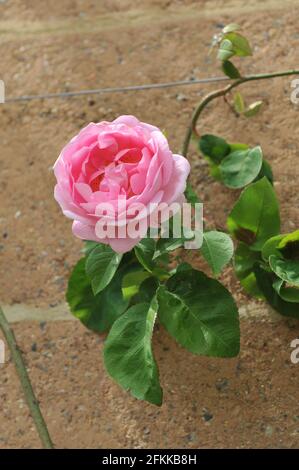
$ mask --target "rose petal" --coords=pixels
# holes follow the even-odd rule
[[[163,201],[169,203],[175,201],[185,191],[187,178],[190,172],[190,165],[187,159],[180,155],[173,154],[174,164],[173,170],[170,181],[166,188],[164,188],[164,194]]]

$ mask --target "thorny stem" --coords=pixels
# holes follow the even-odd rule
[[[44,448],[51,449],[54,447],[52,442],[45,422],[40,410],[39,404],[35,396],[21,353],[18,346],[13,332],[10,327],[1,307],[0,308],[0,327],[2,330],[5,338],[10,349],[12,358],[15,365],[16,370],[19,377],[24,394],[32,417],[39,436]]]
[[[224,97],[233,89],[245,83],[252,81],[268,79],[272,78],[288,76],[293,75],[299,75],[299,70],[289,70],[289,71],[269,73],[246,76],[240,78],[231,83],[227,86],[221,89],[212,92],[206,95],[198,105],[193,113],[191,121],[186,133],[182,149],[182,155],[187,157],[188,152],[191,139],[193,135],[198,136],[196,129],[197,122],[202,112],[209,103],[215,99],[222,96]]]

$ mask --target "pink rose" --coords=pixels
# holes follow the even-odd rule
[[[133,214],[135,205],[141,204],[146,208],[138,218],[148,229],[150,211],[153,204],[182,202],[190,165],[185,158],[170,151],[167,140],[161,131],[156,127],[139,121],[134,116],[121,116],[112,122],[90,123],[64,147],[54,166],[54,172],[57,180],[54,195],[66,216],[74,220],[72,228],[74,235],[82,239],[109,244],[114,251],[121,253],[130,251],[143,237],[133,238],[129,236],[129,227],[137,218]],[[100,233],[103,221],[112,223],[112,214],[101,210],[103,204],[109,204],[114,210],[118,218],[117,225],[122,226],[122,236],[109,236],[102,237]]]

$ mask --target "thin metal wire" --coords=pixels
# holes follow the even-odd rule
[[[89,95],[96,94],[101,94],[121,92],[141,91],[153,89],[159,89],[175,87],[180,86],[185,86],[199,84],[203,84],[219,82],[226,81],[230,79],[227,77],[212,77],[210,78],[199,79],[189,80],[184,80],[172,82],[158,83],[141,85],[120,87],[114,87],[95,89],[90,89],[78,91],[63,92],[57,93],[50,93],[34,95],[25,95],[17,97],[9,97],[5,99],[5,103],[19,102],[37,100],[43,99],[64,98]]]

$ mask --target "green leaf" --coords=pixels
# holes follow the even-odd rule
[[[292,246],[290,245],[296,244],[297,247],[297,243],[299,240],[299,230],[297,230],[287,235],[284,235],[280,243],[279,244],[279,248],[280,250],[284,250],[288,245]]]
[[[282,315],[295,318],[299,318],[299,303],[295,303],[286,301],[280,296],[274,288],[273,285],[276,280],[275,274],[267,272],[259,266],[255,264],[255,273],[258,284],[266,299],[269,304],[277,311]]]
[[[241,188],[252,182],[257,176],[261,170],[263,158],[261,147],[254,147],[256,148],[245,150],[241,150],[231,153],[223,159],[220,165],[220,169],[223,182],[227,187],[235,189]]]
[[[225,265],[227,265],[231,259],[233,255],[234,249],[233,243],[229,235],[225,233],[216,231],[203,232],[203,243],[201,248],[201,252],[203,256],[206,260],[211,268],[214,275],[219,275]]]
[[[156,251],[154,255],[154,259],[155,259],[166,253],[168,253],[177,249],[180,247],[182,247],[184,243],[184,239],[182,238],[175,238],[169,237],[171,238],[159,238],[157,242],[156,249]]]
[[[141,284],[144,280],[150,276],[150,275],[147,271],[140,270],[136,271],[130,272],[124,276],[122,283],[122,289],[123,295],[125,299],[129,299],[138,293]]]
[[[169,276],[169,271],[167,265],[169,261],[168,252],[160,253],[156,253],[156,240],[152,238],[145,238],[140,241],[138,245],[134,247],[135,254],[137,258],[140,263],[145,269],[147,271],[155,276],[160,280],[166,280]]]
[[[172,272],[172,275],[186,271],[192,270],[193,269],[191,264],[186,262],[182,262],[176,266]]]
[[[224,39],[225,37],[224,41],[229,41],[232,46],[230,46],[234,54],[241,57],[250,56],[252,55],[252,51],[248,41],[244,36],[239,33],[235,32],[230,32],[225,34]]]
[[[151,273],[155,266],[155,264],[153,260],[155,252],[156,247],[156,243],[155,239],[151,238],[148,237],[141,240],[134,248],[135,253],[137,258],[140,263],[147,271]]]
[[[222,29],[222,32],[225,34],[231,32],[237,31],[241,29],[239,25],[235,23],[231,23],[229,24]]]
[[[299,304],[299,289],[294,287],[288,287],[285,282],[281,279],[277,279],[273,284],[273,287],[282,299],[288,302],[295,303]]]
[[[195,205],[193,204],[199,203],[201,202],[195,191],[194,191],[190,182],[188,180],[187,183],[187,187],[186,185],[185,196],[188,203]]]
[[[263,161],[261,169],[255,181],[257,181],[265,176],[269,181],[273,186],[273,184],[274,178],[271,166],[270,165],[264,158]]]
[[[86,265],[86,272],[91,281],[94,296],[100,292],[110,283],[117,270],[122,258],[122,254],[116,253],[112,250],[109,245],[98,244],[89,254],[87,258]]]
[[[219,164],[224,157],[230,152],[230,147],[228,143],[223,139],[219,137],[210,134],[206,134],[201,137],[199,141],[199,148],[202,153],[210,158],[214,163]]]
[[[233,63],[228,60],[222,62],[222,69],[226,76],[227,76],[232,79],[236,79],[241,77],[239,70],[235,67]]]
[[[257,101],[255,102],[250,104],[244,112],[244,116],[248,118],[252,117],[258,114],[263,104],[263,101]]]
[[[220,44],[217,57],[218,57],[218,59],[222,61],[226,61],[236,54],[235,53],[232,42],[231,41],[227,39],[223,39]]]
[[[238,246],[235,252],[234,263],[235,272],[238,279],[241,280],[247,277],[251,273],[256,262],[260,261],[260,255],[257,251],[252,251],[248,245],[242,242],[239,242]]]
[[[138,303],[151,302],[157,290],[159,285],[159,281],[155,277],[151,276],[144,280],[140,285],[138,292],[134,298],[132,303]]]
[[[193,269],[185,270],[175,273],[167,282],[165,286],[161,286],[158,290],[158,302],[159,306],[158,313],[161,322],[169,333],[184,347],[193,353],[219,357],[232,357],[237,355],[239,351],[239,324],[237,307],[230,293],[217,280],[209,278],[202,272]]]
[[[243,97],[240,92],[236,92],[233,99],[234,101],[234,107],[235,111],[239,114],[243,114],[245,109],[245,105]]]
[[[145,400],[156,405],[162,405],[162,390],[159,383],[158,369],[153,355],[151,345],[153,330],[157,313],[157,302],[155,297],[151,303],[146,303],[137,304],[133,306],[114,323],[106,340],[104,348],[104,360],[105,366],[108,372],[115,381],[126,390],[130,390],[134,397]]]
[[[194,231],[190,230],[185,227],[180,227],[180,232],[176,234],[174,225],[175,219],[171,218],[168,222],[168,231],[164,233],[163,224],[161,229],[160,238],[157,240],[155,252],[153,256],[153,260],[157,261],[163,260],[164,257],[167,256],[167,264],[169,263],[169,259],[168,254],[173,251],[183,246],[185,242],[194,240]],[[176,238],[175,235],[180,235]]]
[[[278,248],[283,256],[288,259],[291,259],[299,261],[299,230],[297,230],[289,234],[286,235],[285,234],[279,244]]]
[[[87,256],[99,243],[94,241],[90,241],[86,240],[84,243],[84,246],[82,250],[82,253]]]
[[[248,245],[240,241],[235,252],[234,261],[234,265],[235,273],[245,291],[249,294],[256,297],[260,298],[262,297],[262,293],[258,287],[254,272],[253,272],[255,264],[260,261],[260,255],[258,252],[252,251]]]
[[[268,262],[269,257],[272,255],[281,256],[281,255],[278,249],[280,241],[284,238],[284,235],[279,234],[272,237],[268,239],[265,243],[262,248],[262,257],[265,262]]]
[[[102,333],[108,330],[116,319],[125,311],[128,306],[128,301],[123,297],[121,288],[122,282],[122,278],[129,269],[133,269],[133,266],[129,267],[125,266],[119,269],[109,285],[101,292],[95,296],[93,293],[90,279],[87,277],[85,268],[86,258],[81,258],[74,268],[69,280],[66,298],[72,313],[76,317],[88,328],[94,331]]]
[[[241,280],[240,281],[241,286],[243,287],[244,291],[253,297],[254,297],[261,300],[265,300],[265,298],[257,282],[256,277],[254,272],[252,272],[246,277]]]
[[[293,260],[288,260],[282,259],[272,254],[269,258],[269,263],[272,270],[279,278],[291,285],[299,287],[299,261]]]
[[[249,149],[249,146],[247,144],[239,143],[230,143],[230,153],[238,150],[245,150]]]
[[[227,220],[227,225],[230,232],[238,239],[252,245],[253,249],[260,251],[266,240],[280,232],[280,219],[278,202],[274,190],[266,177],[250,185],[242,191],[239,199],[233,208]]]
[[[218,163],[217,165],[212,162],[208,157],[206,157],[209,161],[209,168],[211,177],[215,179],[217,181],[222,181],[222,179],[221,174]]]

